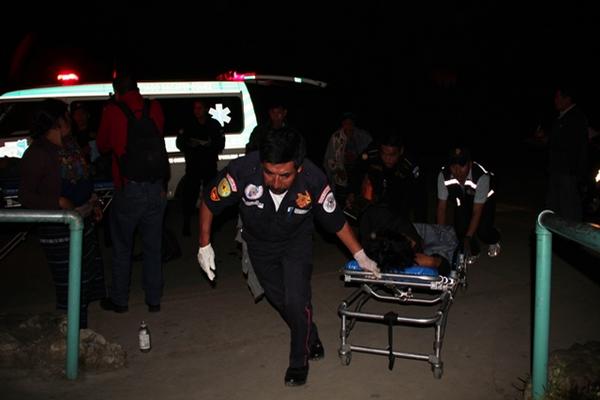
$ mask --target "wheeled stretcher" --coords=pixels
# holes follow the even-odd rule
[[[380,278],[374,278],[371,273],[363,272],[355,261],[348,262],[343,270],[344,281],[349,285],[354,284],[359,286],[341,304],[338,311],[341,318],[340,345],[338,352],[343,365],[350,365],[353,352],[357,352],[387,356],[389,369],[393,369],[395,358],[401,358],[425,361],[430,364],[435,378],[440,379],[443,373],[443,366],[441,352],[449,310],[459,287],[467,288],[467,264],[462,254],[456,254],[452,270],[448,276],[439,276],[436,269],[417,266],[383,272]],[[394,326],[434,327],[433,351],[429,353],[406,352],[394,349]],[[388,335],[387,346],[376,347],[351,343],[350,334],[359,322],[372,322],[387,325]],[[400,308],[413,305],[421,312],[424,307],[430,310],[428,306],[436,308],[434,313],[424,317],[404,316],[399,313]],[[371,299],[390,306],[390,310],[386,312],[367,310],[367,305]]]

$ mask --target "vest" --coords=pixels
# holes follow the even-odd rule
[[[488,175],[490,180],[489,189],[487,196],[488,199],[495,193],[494,188],[494,175],[491,171],[487,171],[484,167],[473,161],[471,169],[471,178],[467,178],[463,186],[461,186],[458,180],[453,177],[449,168],[443,167],[442,172],[444,179],[444,184],[448,191],[448,201],[454,198],[458,207],[467,204],[473,204],[478,180],[484,175]]]

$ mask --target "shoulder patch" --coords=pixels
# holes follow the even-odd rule
[[[220,197],[219,197],[217,188],[215,187],[214,186],[211,190],[210,194],[210,198],[211,200],[217,202],[215,201],[220,201]]]
[[[323,205],[324,212],[331,213],[335,210],[337,205],[336,202],[333,192],[329,192],[326,196]]]
[[[231,193],[231,187],[229,182],[226,178],[222,178],[218,185],[217,191],[219,196],[222,197],[228,197]]]
[[[232,178],[230,174],[226,174],[226,178],[229,183],[230,187],[233,192],[237,192],[237,186],[235,180]]]
[[[328,184],[323,190],[319,196],[318,203],[319,204],[323,204],[327,195],[331,190],[330,186]]]

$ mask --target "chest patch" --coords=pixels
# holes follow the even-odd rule
[[[312,202],[309,192],[305,190],[303,193],[297,193],[296,204],[298,208],[305,209],[309,207]]]
[[[251,200],[255,200],[260,198],[263,194],[264,189],[263,189],[262,185],[257,186],[253,184],[250,184],[245,187],[244,191],[245,197]]]

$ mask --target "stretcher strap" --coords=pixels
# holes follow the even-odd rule
[[[391,370],[394,368],[395,357],[393,353],[393,328],[397,320],[398,314],[390,311],[384,315],[384,322],[386,322],[388,326],[388,351],[389,349],[388,358],[388,369]]]

